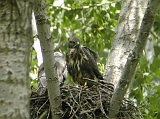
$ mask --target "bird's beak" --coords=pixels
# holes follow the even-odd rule
[[[79,47],[80,46],[80,42],[77,42],[77,46]]]

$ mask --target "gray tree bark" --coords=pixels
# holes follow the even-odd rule
[[[51,36],[49,21],[47,16],[45,8],[46,8],[45,0],[35,0],[34,9],[35,16],[37,24],[38,34],[40,41],[42,50],[44,65],[45,72],[47,80],[48,94],[49,97],[51,110],[52,116],[53,119],[58,119],[60,118],[61,106],[60,90],[56,67],[55,58],[53,54],[54,53],[53,48],[53,44]]]
[[[143,19],[140,25],[140,29],[139,29],[135,39],[130,38],[131,35],[132,37],[132,33],[131,33],[124,37],[128,37],[124,40],[128,40],[135,43],[132,45],[132,49],[128,52],[127,50],[123,53],[127,53],[128,55],[126,58],[126,62],[123,64],[125,64],[123,68],[122,72],[118,78],[119,81],[118,82],[113,95],[111,99],[110,106],[109,118],[115,118],[117,113],[119,112],[120,106],[121,104],[125,94],[128,88],[129,84],[130,83],[136,69],[136,67],[141,56],[144,48],[153,23],[154,22],[154,18],[160,5],[160,1],[158,0],[149,0]],[[131,3],[128,7],[130,9],[131,5],[130,7]],[[118,34],[121,36],[124,34]],[[129,30],[127,33],[130,32]],[[132,0],[132,4],[133,2],[133,0]],[[126,7],[122,8],[123,9]],[[125,24],[128,25],[130,24]],[[136,1],[138,0],[134,0]],[[132,44],[131,42],[130,44]],[[133,28],[134,30],[134,27]]]
[[[0,3],[0,119],[28,119],[30,118],[29,109],[29,85],[30,87],[29,80],[29,62],[30,46],[30,42],[32,38],[31,21],[31,17],[32,5],[30,1],[26,1],[20,0],[22,1],[10,0],[1,0]]]
[[[134,49],[138,33],[144,13],[147,7],[148,0],[124,0],[122,5],[117,28],[111,50],[109,55],[107,61],[104,74],[104,78],[107,79],[108,82],[113,83],[115,87],[116,87],[119,81],[120,77],[122,73],[127,60],[127,58],[132,50]]]

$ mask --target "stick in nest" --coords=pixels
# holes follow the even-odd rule
[[[88,82],[90,85],[91,83],[93,87],[94,85],[97,86],[101,86],[106,88],[110,91],[113,92],[114,90],[114,85],[110,83],[105,82],[107,81],[101,80],[98,82],[94,80],[87,78],[82,78],[86,81],[84,82]]]

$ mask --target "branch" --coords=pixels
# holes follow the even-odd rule
[[[112,43],[112,47],[109,54],[106,64],[104,75],[104,79],[105,79],[109,82],[114,84],[115,88],[116,87],[119,81],[120,77],[122,73],[128,57],[130,52],[134,49],[140,28],[141,23],[149,0],[124,0],[123,4],[119,17],[118,24],[117,28],[115,32],[114,40]]]
[[[60,108],[61,103],[60,94],[60,90],[56,67],[55,60],[53,53],[53,47],[51,35],[50,29],[49,22],[45,9],[46,7],[45,0],[35,0],[34,7],[34,11],[36,19],[38,32],[39,37],[41,45],[43,57],[45,72],[47,80],[48,93],[50,104],[50,105],[52,116],[53,119],[58,119],[60,118],[61,106]]]
[[[60,6],[54,6],[53,4],[49,4],[49,6],[50,6],[61,9],[69,11],[79,10],[88,9],[92,7],[96,7],[103,6],[104,5],[114,3],[112,2],[104,2],[106,3],[97,4],[93,4],[86,6],[82,6],[77,8],[73,8]]]
[[[157,39],[157,43],[159,43],[160,42],[160,38],[155,32],[151,30],[151,34]]]
[[[109,118],[115,118],[117,113],[119,112],[120,106],[122,103],[122,101],[127,90],[130,80],[132,77],[135,71],[136,67],[144,48],[149,34],[153,23],[154,22],[154,18],[160,5],[160,1],[158,0],[150,0],[150,1],[146,10],[145,13],[143,20],[141,24],[140,30],[138,34],[138,38],[137,39],[136,44],[133,50],[128,57],[126,64],[124,68],[124,70],[120,78],[119,82],[111,99],[110,107]],[[117,100],[118,98],[118,102]]]

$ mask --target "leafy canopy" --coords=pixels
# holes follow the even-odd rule
[[[62,6],[58,6],[57,1],[51,0],[47,0],[47,12],[50,22],[52,35],[54,46],[55,51],[60,51],[65,54],[67,47],[68,36],[75,35],[81,39],[81,43],[86,46],[90,48],[98,53],[100,57],[100,61],[99,65],[102,72],[104,71],[104,67],[107,57],[109,51],[111,47],[112,42],[114,38],[114,35],[121,7],[121,0],[80,0],[82,1],[76,0],[69,0],[61,1]],[[160,46],[159,48],[160,42],[160,37],[159,39],[160,31],[160,10],[156,17],[155,22],[153,26],[152,33],[150,34],[151,38],[151,42],[153,42],[154,46],[154,52],[155,54],[154,59],[149,68],[149,63],[146,59],[145,52],[140,60],[135,76],[135,80],[133,84],[133,88],[130,97],[135,99],[135,104],[141,107],[145,119],[160,119],[160,100],[159,102],[160,93]],[[36,82],[32,79],[36,79],[37,69],[37,63],[36,54],[34,50],[31,53],[31,67],[30,76],[32,80],[31,85],[36,86]]]

